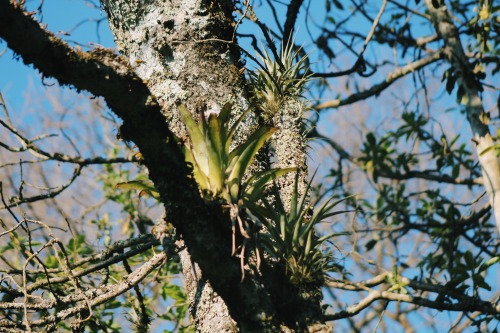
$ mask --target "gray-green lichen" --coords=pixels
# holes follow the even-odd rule
[[[274,143],[274,152],[273,167],[279,168],[296,167],[299,173],[298,194],[300,196],[304,193],[307,183],[308,168],[307,167],[307,148],[304,136],[302,131],[303,114],[306,106],[299,96],[291,96],[283,101],[280,108],[272,118],[273,125],[280,129],[274,135],[272,139]],[[295,175],[292,173],[282,176],[277,180],[284,203],[288,207],[295,180]]]
[[[130,65],[145,83],[161,105],[170,129],[178,136],[185,135],[185,130],[177,111],[176,104],[183,103],[193,113],[205,112],[208,107],[215,105],[222,106],[228,100],[234,101],[235,108],[246,109],[242,80],[239,70],[235,65],[237,58],[227,43],[216,43],[206,40],[212,38],[221,38],[221,30],[230,25],[219,15],[212,15],[203,0],[173,0],[169,1],[157,0],[104,0],[102,4],[108,15],[110,24],[118,50],[129,59]],[[204,282],[201,270],[192,262],[188,252],[183,250],[180,254],[186,279],[189,300],[197,329],[206,332],[236,332],[237,328],[223,300],[215,294],[210,285]]]

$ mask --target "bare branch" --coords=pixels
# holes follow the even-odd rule
[[[431,17],[430,16],[426,14],[413,9],[394,0],[387,0],[391,3],[400,8],[413,14],[426,19],[430,21],[431,19]]]
[[[34,142],[54,135],[49,135],[39,136],[33,139],[28,139],[22,135],[16,130],[1,120],[0,121],[0,125],[6,128],[16,136],[22,144],[22,147],[12,147],[0,141],[0,146],[12,152],[19,152],[30,151],[35,157],[42,158],[38,162],[50,160],[75,164],[77,164],[83,167],[84,166],[99,164],[109,164],[120,163],[139,162],[135,156],[110,158],[104,157],[98,157],[84,158],[80,156],[73,157],[59,152],[51,153],[45,151],[32,143]]]
[[[396,81],[406,75],[437,61],[441,58],[441,52],[435,52],[427,57],[416,61],[400,68],[389,74],[384,81],[374,85],[370,88],[343,99],[336,99],[322,103],[314,107],[315,110],[321,110],[331,108],[336,108],[342,106],[351,104],[368,98],[377,95]]]
[[[292,0],[288,6],[286,16],[286,20],[284,25],[283,40],[284,42],[290,41],[297,18],[298,13],[303,3],[303,0]]]
[[[82,166],[78,165],[73,172],[72,176],[66,183],[55,188],[51,191],[45,194],[37,195],[30,197],[25,198],[23,197],[14,197],[10,198],[10,204],[8,204],[3,200],[4,206],[0,207],[0,209],[10,208],[18,206],[25,203],[30,203],[55,197],[61,193],[69,187],[80,175],[82,170]],[[1,181],[0,184],[1,187]],[[2,196],[3,199],[3,193]]]
[[[312,77],[325,78],[330,78],[343,76],[351,74],[356,72],[361,73],[365,72],[366,68],[365,60],[363,56],[367,46],[371,40],[379,23],[381,17],[384,11],[387,4],[387,0],[384,0],[378,13],[376,18],[374,19],[370,30],[365,39],[362,50],[361,50],[355,63],[350,69],[343,71],[331,73],[311,73]]]
[[[88,289],[78,294],[62,297],[57,300],[46,300],[36,303],[31,303],[27,304],[21,303],[0,303],[0,308],[9,309],[22,309],[26,306],[27,309],[34,310],[45,310],[52,309],[59,304],[67,304],[66,309],[41,319],[28,322],[31,327],[41,326],[43,325],[54,324],[66,319],[85,312],[87,308],[86,300],[90,301],[90,306],[94,307],[101,304],[122,294],[130,289],[141,281],[155,269],[162,265],[167,258],[167,254],[163,252],[156,254],[140,267],[124,278],[119,282],[115,284],[96,288]],[[18,322],[13,322],[7,319],[1,319],[0,326],[6,329],[11,328],[20,328]]]
[[[426,298],[385,290],[380,291],[370,288],[372,287],[385,284],[387,278],[394,278],[393,274],[388,272],[366,281],[356,282],[335,281],[331,280],[326,283],[330,287],[353,291],[368,291],[368,296],[364,298],[358,303],[347,308],[347,309],[334,314],[325,315],[326,320],[336,320],[353,316],[357,314],[377,300],[382,300],[403,302],[439,310],[458,311],[472,312],[477,311],[494,315],[500,315],[500,304],[496,304],[492,302],[485,301],[458,293],[442,286],[423,283],[404,278],[399,278],[401,285],[410,287],[416,290],[420,290],[434,292],[447,295],[457,299],[458,303],[446,303],[439,301],[433,301]]]

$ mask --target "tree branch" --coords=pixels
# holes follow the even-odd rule
[[[418,290],[433,292],[450,296],[457,299],[457,303],[446,303],[438,301],[433,301],[426,298],[384,290],[374,290],[372,287],[384,284],[389,279],[395,278],[392,273],[387,272],[366,281],[356,282],[347,282],[331,280],[327,282],[328,287],[354,291],[368,291],[368,296],[362,299],[360,302],[334,314],[325,315],[326,320],[336,320],[351,317],[359,313],[375,301],[381,299],[391,301],[403,302],[434,309],[441,310],[471,312],[477,311],[494,315],[500,315],[500,304],[497,304],[460,294],[448,289],[443,286],[428,284],[402,277],[398,278],[400,284]],[[392,286],[388,283],[388,287]]]
[[[331,108],[335,108],[346,105],[352,104],[361,100],[364,100],[370,97],[377,95],[396,81],[402,77],[408,74],[418,70],[440,59],[442,54],[438,51],[425,58],[416,61],[398,69],[387,75],[386,79],[366,90],[353,94],[347,98],[328,101],[315,106],[314,109],[321,110]]]
[[[436,31],[443,39],[445,43],[444,53],[453,70],[459,83],[459,89],[463,90],[463,96],[460,102],[465,108],[467,119],[471,128],[479,162],[482,168],[484,183],[495,217],[498,232],[500,233],[500,165],[495,149],[490,149],[494,144],[488,125],[489,119],[484,109],[481,94],[482,86],[472,69],[460,40],[459,32],[453,21],[451,14],[444,3],[440,8],[435,8],[432,0],[425,0],[426,6],[431,16],[432,22]]]
[[[362,50],[361,50],[355,63],[350,69],[343,71],[331,73],[312,73],[313,77],[327,78],[338,77],[348,75],[353,73],[357,71],[360,75],[366,71],[366,64],[363,56],[367,46],[371,40],[380,21],[380,19],[384,11],[387,4],[387,0],[384,0],[378,13],[376,18],[373,21],[372,26],[368,34],[365,38]],[[376,71],[374,69],[373,73]]]
[[[52,309],[62,304],[68,305],[62,308],[66,310],[58,311],[54,315],[47,316],[42,319],[31,321],[27,324],[31,326],[39,326],[57,323],[68,318],[73,317],[77,314],[87,311],[87,306],[86,301],[90,299],[90,305],[94,307],[101,304],[122,294],[130,289],[141,281],[155,269],[162,265],[167,258],[167,255],[164,251],[155,255],[140,267],[114,285],[95,288],[86,290],[79,294],[62,297],[57,300],[46,300],[41,302],[25,304],[26,303],[0,303],[0,308],[9,309],[22,309],[26,307],[31,310],[47,310]],[[6,328],[19,329],[23,328],[17,323],[3,318],[0,322],[0,327]]]
[[[1,189],[2,185],[2,182],[0,182],[0,194],[2,198],[2,203],[4,204],[0,209],[6,209],[18,206],[25,203],[30,203],[56,197],[58,195],[68,188],[80,175],[82,170],[82,166],[77,165],[71,177],[65,184],[61,185],[56,188],[51,188],[52,190],[47,193],[33,196],[24,198],[25,197],[11,197],[9,201],[11,203],[7,203],[4,199],[3,193]]]
[[[291,42],[293,30],[296,22],[298,13],[303,3],[303,0],[292,0],[288,6],[286,16],[286,20],[284,26],[283,41],[286,43],[290,41]]]
[[[443,183],[462,185],[483,185],[483,181],[481,177],[477,178],[456,178],[443,174],[438,174],[434,171],[428,170],[421,171],[415,170],[410,170],[404,173],[397,172],[387,169],[377,169],[379,178],[380,177],[397,180],[421,179]],[[356,157],[354,157],[335,141],[321,134],[314,128],[311,132],[311,137],[316,138],[328,144],[338,153],[340,157],[345,159],[359,166],[360,166]]]
[[[116,163],[139,162],[134,156],[128,158],[122,157],[111,158],[99,157],[84,158],[80,156],[74,157],[58,152],[50,153],[33,144],[36,141],[42,139],[39,137],[32,139],[28,139],[8,124],[1,120],[0,119],[0,124],[14,134],[14,135],[22,145],[21,147],[12,147],[0,141],[0,146],[12,152],[18,153],[27,151],[36,157],[41,158],[41,161],[53,160],[61,162],[76,164],[83,166],[98,164],[111,164]],[[56,136],[54,135],[45,135],[43,138],[50,136]]]

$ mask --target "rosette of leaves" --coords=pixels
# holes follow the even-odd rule
[[[333,237],[346,234],[347,233],[333,233],[320,237],[315,234],[314,227],[332,216],[348,212],[349,210],[334,211],[335,207],[349,197],[336,200],[332,196],[311,214],[314,204],[307,204],[307,194],[310,189],[312,180],[308,183],[303,195],[299,198],[297,186],[298,180],[297,174],[291,200],[290,211],[287,212],[276,187],[273,188],[274,202],[270,202],[268,198],[262,196],[259,204],[253,204],[248,207],[253,215],[266,227],[266,231],[261,235],[259,244],[263,250],[280,263],[285,265],[287,275],[292,283],[298,286],[313,285],[322,285],[326,273],[339,270],[339,266],[326,245]]]
[[[218,115],[213,113],[206,118],[202,116],[198,124],[183,104],[178,106],[182,119],[188,131],[190,142],[185,141],[184,150],[187,162],[192,163],[194,176],[202,191],[206,191],[210,198],[223,198],[227,203],[242,204],[247,201],[257,199],[263,192],[266,185],[276,178],[288,172],[295,170],[295,168],[265,170],[254,174],[245,181],[243,181],[244,176],[254,159],[258,151],[277,129],[277,128],[266,125],[260,127],[247,138],[241,145],[230,151],[234,135],[237,128],[249,110],[245,111],[230,127],[230,113],[233,105],[226,103]]]
[[[307,65],[308,55],[302,55],[303,51],[301,47],[295,49],[293,40],[289,40],[286,44],[283,43],[280,51],[279,62],[275,59],[264,49],[262,55],[257,55],[260,59],[262,68],[258,70],[250,72],[249,76],[253,92],[253,102],[261,108],[264,113],[263,117],[271,117],[278,111],[282,101],[287,96],[300,96],[304,89],[305,84],[312,78]]]
[[[260,199],[266,187],[271,181],[288,172],[295,170],[295,168],[265,170],[254,174],[245,181],[243,181],[244,176],[254,159],[258,151],[277,129],[267,125],[260,127],[247,138],[241,145],[230,151],[235,131],[249,110],[245,112],[230,125],[232,104],[228,103],[223,107],[218,115],[213,113],[206,118],[202,115],[198,123],[184,105],[178,105],[179,112],[188,132],[189,140],[184,142],[184,150],[186,161],[192,164],[194,177],[206,199],[223,199],[230,209],[230,214],[233,225],[233,254],[235,250],[235,225],[238,224],[241,234],[246,238],[250,238],[250,226],[242,215],[242,208]]]
[[[194,177],[205,199],[209,200],[216,199],[222,199],[227,203],[243,205],[248,200],[257,200],[262,194],[267,184],[283,174],[296,170],[296,168],[276,169],[265,170],[254,174],[243,182],[243,177],[254,159],[258,151],[277,129],[267,125],[261,127],[253,133],[239,146],[232,151],[230,149],[237,128],[250,109],[246,111],[230,126],[230,115],[232,104],[226,103],[218,115],[213,113],[206,118],[202,116],[198,123],[184,105],[180,104],[178,108],[183,122],[187,129],[189,140],[184,140],[183,150],[186,161],[192,165]],[[159,200],[159,192],[151,180],[136,179],[131,181],[119,183],[115,187],[123,189],[134,189],[140,191],[140,196],[147,195]]]

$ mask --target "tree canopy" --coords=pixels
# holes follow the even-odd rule
[[[56,19],[49,19],[53,3],[0,0],[0,71],[21,62],[39,72],[39,80],[22,105],[0,83],[0,331],[11,332],[325,332],[336,331],[369,332],[497,332],[500,317],[499,254],[500,213],[499,114],[500,6],[489,0],[278,1],[150,0],[78,1],[89,8],[89,17],[56,32]],[[100,46],[101,31],[113,34],[114,45]],[[83,29],[85,38],[75,36]]]

